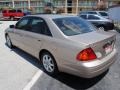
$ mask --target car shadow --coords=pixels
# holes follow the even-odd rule
[[[81,90],[82,88],[82,90],[87,89],[93,86],[99,82],[102,78],[105,78],[103,77],[107,74],[108,70],[107,71],[100,75],[96,77],[88,79],[79,77],[65,73],[60,73],[56,76],[49,76],[55,79],[68,86],[72,88],[77,90]],[[13,51],[22,57],[30,63],[43,71],[42,67],[39,61],[37,61],[39,60],[29,54],[20,49],[16,47],[17,48],[15,48],[10,51]],[[48,76],[47,78],[49,78]]]
[[[14,46],[15,47],[10,50],[12,51],[19,55],[27,61],[36,67],[40,69],[42,69],[42,66],[40,65],[40,61],[36,58],[29,54],[19,48]],[[8,47],[9,48],[6,43],[5,42],[6,47]]]
[[[76,90],[84,90],[89,88],[93,86],[98,83],[101,79],[105,77],[105,76],[108,72],[110,70],[107,70],[107,71],[100,75],[96,77],[92,78],[84,78],[72,75],[65,73],[59,73],[61,74],[55,77],[52,78],[54,78],[65,84],[70,87]]]

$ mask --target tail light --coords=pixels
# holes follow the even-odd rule
[[[96,59],[97,57],[93,50],[91,49],[93,48],[88,48],[83,50],[79,53],[78,54],[76,58],[77,60],[82,61],[88,61]]]

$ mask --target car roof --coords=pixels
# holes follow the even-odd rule
[[[90,15],[97,16],[102,17],[96,14],[80,14],[83,15]]]
[[[99,11],[95,10],[97,11],[80,11],[83,12],[108,12],[106,11]]]
[[[30,16],[34,16],[38,17],[47,18],[54,19],[59,18],[72,17],[77,17],[73,15],[66,15],[54,14],[38,14],[36,15],[27,15]]]

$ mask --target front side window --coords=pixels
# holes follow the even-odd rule
[[[92,15],[89,15],[88,18],[89,19],[99,20],[100,18],[96,16]]]
[[[17,12],[21,13],[22,11],[21,10],[17,10]]]
[[[94,30],[96,30],[96,29],[93,25],[88,22],[84,20],[79,18],[80,17],[67,17],[65,18],[61,18],[53,19],[53,20],[55,23],[65,35],[70,36],[81,34],[91,32]]]
[[[17,11],[15,10],[9,10],[10,13],[15,13]]]
[[[27,30],[28,28],[27,29],[29,20],[28,18],[23,18],[23,19],[19,21],[16,25],[16,29],[20,29]]]
[[[6,13],[8,11],[4,10],[3,9],[2,13]]]

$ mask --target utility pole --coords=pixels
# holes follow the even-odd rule
[[[76,2],[76,14],[78,14],[78,4],[79,4],[78,0]]]
[[[29,10],[31,5],[30,4],[30,0],[28,0],[28,6]]]
[[[14,0],[12,0],[12,7],[15,8]]]
[[[67,15],[67,0],[65,0],[65,12]]]

